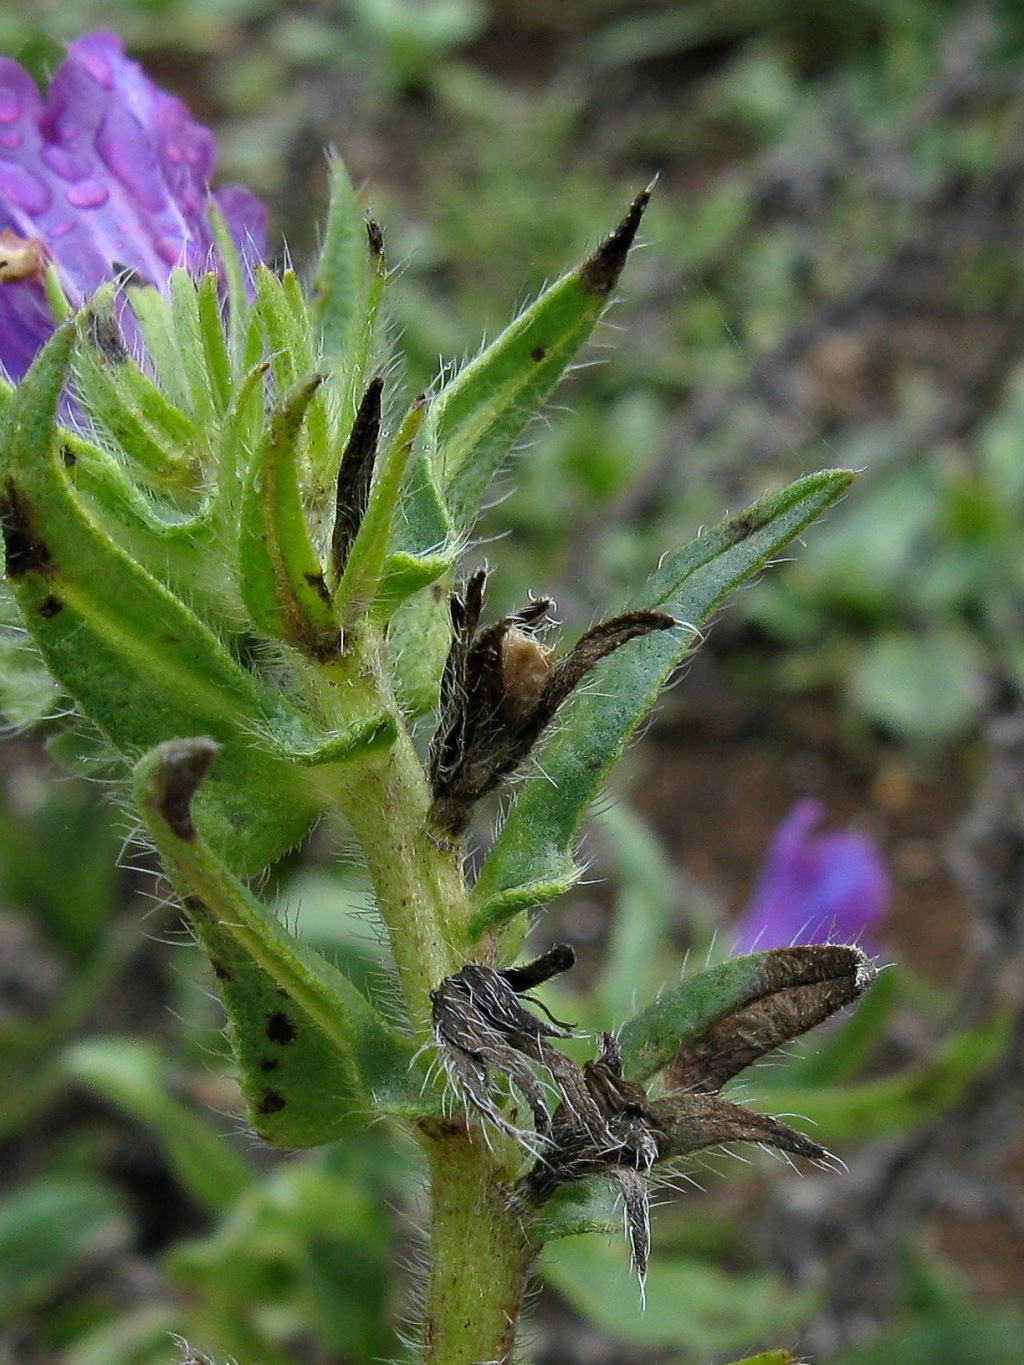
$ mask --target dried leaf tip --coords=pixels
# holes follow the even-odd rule
[[[159,747],[154,754],[157,809],[173,834],[182,841],[191,842],[196,835],[191,812],[192,802],[220,747],[211,739],[201,737],[169,741]]]
[[[536,1135],[543,1135],[549,1126],[544,1089],[525,1059],[541,1064],[555,1079],[575,1068],[573,1062],[547,1044],[546,1038],[573,1036],[570,1026],[554,1019],[547,1023],[522,1006],[518,995],[572,966],[576,956],[568,945],[556,945],[547,954],[520,968],[502,969],[472,963],[444,979],[431,995],[434,1028],[438,1046],[452,1081],[466,1100],[500,1130],[528,1144],[533,1136],[518,1129],[503,1116],[493,1098],[489,1073],[497,1070],[516,1086],[531,1107]]]
[[[535,633],[553,603],[544,597],[478,631],[486,576],[481,570],[451,596],[452,641],[442,679],[438,725],[431,748],[432,824],[451,835],[459,835],[467,826],[474,804],[524,763],[557,712],[593,666],[631,639],[676,625],[673,617],[657,611],[636,611],[615,617],[587,631],[568,654],[556,661],[553,650],[538,640]]]
[[[617,226],[583,264],[579,271],[585,289],[600,295],[608,295],[617,284],[654,188],[656,179],[634,198],[625,216]]]
[[[342,577],[352,548],[367,508],[381,430],[383,378],[377,375],[368,385],[355,416],[351,432],[339,466],[336,489],[336,509],[331,548],[331,563],[336,582]]]
[[[366,227],[368,248],[371,256],[375,262],[383,263],[385,256],[384,236],[381,226],[374,218],[367,216],[365,221]]]
[[[124,342],[121,330],[112,306],[108,304],[98,304],[89,308],[86,314],[86,334],[88,341],[103,363],[116,367],[124,365],[129,361],[130,356]]]

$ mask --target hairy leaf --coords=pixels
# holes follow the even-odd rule
[[[191,821],[192,798],[216,756],[216,746],[208,739],[173,740],[148,754],[136,769],[135,795],[151,835],[214,970],[231,1024],[231,1039],[253,1125],[264,1140],[279,1146],[302,1147],[324,1144],[384,1112],[415,1108],[418,1086],[410,1068],[413,1046],[386,1024],[356,987],[318,952],[299,943],[215,857]]]
[[[679,630],[650,634],[596,667],[592,684],[566,705],[556,732],[540,750],[537,761],[545,780],[524,784],[483,867],[474,894],[477,911],[469,930],[474,937],[570,887],[579,874],[572,856],[572,845],[585,813],[626,744],[691,646],[699,627],[732,589],[756,572],[847,488],[854,475],[835,469],[808,476],[725,521],[666,559],[630,605],[630,610],[663,610],[681,623]]]
[[[427,425],[433,452],[432,462],[456,526],[464,531],[472,522],[489,481],[530,418],[535,415],[554,386],[590,336],[618,280],[649,199],[649,190],[636,197],[624,219],[588,259],[555,283],[442,389],[431,409]]]
[[[199,799],[207,835],[241,873],[254,873],[281,855],[304,835],[319,807],[292,766],[273,753],[272,730],[283,719],[283,703],[235,661],[212,632],[186,606],[118,548],[84,510],[72,490],[57,439],[55,414],[75,333],[70,324],[59,330],[40,354],[12,400],[5,425],[0,493],[7,577],[26,624],[54,677],[124,755],[133,756],[174,735],[208,732],[225,746],[221,765]]]

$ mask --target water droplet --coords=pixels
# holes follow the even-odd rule
[[[0,145],[6,149],[14,150],[21,146],[22,140],[21,134],[15,130],[11,130],[0,135]]]
[[[10,87],[4,86],[0,88],[0,122],[7,123],[16,121],[22,114],[21,104],[16,91]]]
[[[109,192],[106,187],[94,180],[86,180],[71,186],[66,192],[67,201],[77,208],[88,209],[101,207],[109,199]]]
[[[6,197],[27,214],[34,216],[44,213],[51,203],[51,193],[44,182],[19,165],[0,161],[0,197]]]
[[[66,220],[48,229],[47,236],[52,240],[58,240],[72,232],[75,226],[75,222],[71,220]]]
[[[90,164],[87,158],[70,151],[63,147],[49,145],[42,150],[41,159],[56,174],[68,181],[78,181],[86,179],[90,173]]]

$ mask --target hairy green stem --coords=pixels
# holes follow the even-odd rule
[[[511,1360],[529,1268],[538,1249],[528,1238],[522,1214],[511,1197],[515,1169],[522,1155],[508,1140],[495,1135],[487,1144],[476,1123],[457,1120],[447,1124],[433,1124],[421,1134],[429,1161],[431,1192],[431,1267],[422,1340],[422,1365],[470,1365]]]
[[[398,974],[416,1038],[422,1043],[430,1037],[430,993],[443,978],[464,965],[448,927],[464,924],[468,917],[468,898],[460,851],[435,839],[428,830],[427,815],[431,802],[430,786],[387,678],[383,660],[385,646],[376,632],[363,627],[359,640],[349,637],[347,658],[309,669],[306,688],[325,724],[340,727],[351,718],[354,703],[361,703],[370,711],[388,711],[395,719],[397,738],[387,751],[362,760],[358,772],[346,765],[325,781],[323,796],[349,820],[362,848],[374,888],[377,908],[387,929]]]
[[[423,1042],[430,1033],[430,991],[465,962],[448,934],[447,925],[465,921],[466,891],[459,853],[438,843],[427,830],[426,819],[430,795],[420,763],[407,733],[402,727],[393,746],[376,761],[365,763],[362,773],[337,793],[337,804],[351,823],[366,856],[379,911],[388,929],[393,954],[415,1034]]]
[[[329,793],[332,802],[349,820],[366,857],[379,911],[385,923],[414,1033],[420,1042],[431,1038],[431,990],[473,956],[463,931],[471,916],[460,850],[434,835],[426,820],[433,796],[421,762],[379,665],[381,642],[364,633],[356,666],[326,679],[335,686],[320,693],[320,706],[329,709],[331,689],[351,701],[354,688],[396,716],[397,739],[385,752],[362,761],[357,772],[348,767]],[[477,1120],[458,1119],[426,1123],[416,1132],[428,1160],[431,1206],[430,1247],[431,1266],[422,1341],[422,1365],[467,1365],[511,1358],[529,1267],[536,1253],[512,1194],[523,1154],[513,1142],[498,1134],[484,1135]]]

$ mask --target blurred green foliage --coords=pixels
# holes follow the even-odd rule
[[[41,0],[32,7],[0,3],[0,45],[42,76],[54,68],[64,37],[107,25],[218,129],[222,171],[267,195],[299,265],[315,239],[326,142],[336,140],[386,225],[411,393],[591,244],[613,208],[660,170],[647,236],[598,366],[559,391],[567,410],[535,431],[507,480],[501,523],[514,533],[493,550],[495,607],[551,589],[574,620],[632,582],[651,545],[678,542],[727,501],[734,507],[820,462],[865,468],[865,478],[793,564],[743,596],[731,614],[731,665],[758,688],[838,694],[857,736],[874,727],[918,753],[969,741],[997,696],[1019,696],[1024,680],[1024,276],[1021,253],[1024,10],[1013,0],[975,6],[955,0],[691,0],[565,0],[556,10],[538,0],[351,0],[309,5],[253,0]],[[5,959],[0,1000],[0,1330],[15,1347],[79,1365],[148,1365],[177,1358],[172,1331],[222,1360],[360,1364],[397,1355],[407,1273],[413,1157],[368,1134],[294,1160],[256,1151],[240,1129],[239,1104],[198,956],[167,906],[148,906],[116,866],[125,831],[85,787],[59,783],[21,746],[10,751],[0,814],[0,928]],[[616,1252],[592,1238],[558,1242],[543,1273],[574,1308],[630,1345],[656,1345],[678,1364],[736,1355],[765,1333],[794,1330],[815,1304],[763,1273],[742,1235],[742,1199],[710,1220],[659,1217],[647,1316]],[[797,1053],[759,1085],[765,1108],[800,1100],[823,1142],[920,1123],[960,1091],[1002,1045],[1001,1020],[950,1040],[922,1086],[878,1078],[894,1013],[909,1003],[936,1022],[945,1008],[892,971],[816,1056]],[[606,1028],[680,966],[677,887],[650,832],[619,810],[598,826],[616,882],[615,927],[588,999],[545,996],[559,1015]],[[1012,1309],[981,1310],[930,1247],[910,1250],[902,1327],[843,1365],[1017,1365],[1024,1322]],[[281,911],[362,985],[387,991],[357,874],[316,864],[278,873]],[[55,702],[27,672],[23,689],[0,699],[13,724]],[[701,952],[708,927],[695,916],[688,937]],[[736,1186],[759,1175],[728,1168]]]

